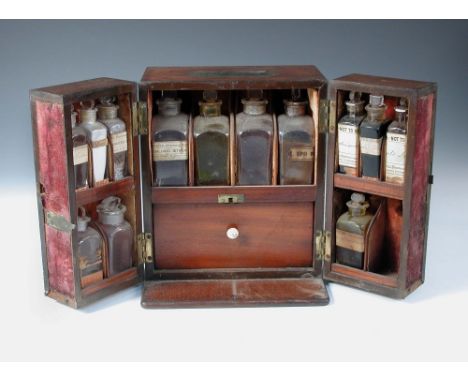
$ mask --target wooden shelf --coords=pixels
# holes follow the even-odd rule
[[[359,269],[336,263],[332,263],[331,266],[331,272],[349,277],[350,277],[354,280],[360,280],[372,283],[389,287],[396,288],[398,284],[397,273],[386,275],[369,272]]]
[[[113,287],[117,288],[121,285],[132,285],[138,281],[138,272],[136,267],[132,267],[127,270],[105,279],[90,285],[82,289],[81,294],[82,292],[83,297],[87,297],[100,292],[108,288]]]
[[[208,187],[204,186],[184,187],[152,187],[152,203],[176,203],[180,204],[193,203],[218,203],[218,195],[223,194],[231,195],[232,194],[240,194],[244,196],[245,203],[291,202],[312,202],[316,200],[316,186],[310,185],[284,186],[270,186],[216,186]]]
[[[81,206],[87,204],[99,201],[109,196],[123,193],[134,190],[134,181],[133,177],[129,176],[121,180],[107,183],[107,184],[96,187],[78,190],[76,192],[76,198],[77,206]]]
[[[334,174],[334,186],[338,188],[346,189],[354,191],[362,192],[385,197],[394,199],[403,200],[404,196],[404,189],[403,185],[375,180],[371,180],[359,177],[336,173],[338,174]]]

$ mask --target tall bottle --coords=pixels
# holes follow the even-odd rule
[[[122,179],[128,175],[127,164],[128,159],[127,132],[125,122],[118,117],[118,106],[114,104],[112,98],[101,98],[101,103],[98,107],[98,120],[107,127],[110,143],[110,147],[112,155],[112,162],[110,168],[112,169],[111,174],[113,180],[118,180]]]
[[[345,174],[356,176],[359,176],[358,170],[359,168],[359,127],[365,116],[364,111],[364,102],[361,98],[361,93],[350,92],[348,101],[346,101],[347,114],[341,118],[338,124],[338,158],[339,172]]]
[[[91,146],[92,160],[92,174],[93,186],[105,179],[107,166],[107,147],[108,143],[107,136],[107,128],[101,123],[97,121],[97,110],[94,106],[94,102],[92,102],[90,107],[85,107],[83,105],[79,112],[80,116],[80,123],[79,127],[84,129],[86,131],[88,140]]]
[[[279,159],[280,163],[279,170],[279,181],[281,185],[312,184],[313,180],[314,164],[314,123],[312,117],[306,114],[307,101],[296,100],[293,93],[293,99],[288,100],[284,100],[285,110],[285,114],[278,115],[279,147]]]
[[[103,264],[102,260],[103,240],[100,234],[93,228],[88,226],[91,219],[87,216],[83,208],[81,208],[82,215],[77,217],[77,223],[78,257],[80,273],[81,286],[85,287],[95,282],[103,279]]]
[[[204,91],[204,100],[199,103],[200,109],[200,115],[194,119],[195,162],[196,185],[229,185],[229,120],[227,116],[221,115],[221,109],[222,101],[217,99],[217,92],[212,92]]]
[[[368,210],[369,204],[365,199],[365,195],[358,193],[351,194],[351,200],[346,203],[348,211],[342,214],[339,218],[336,225],[336,262],[345,265],[357,268],[362,269],[364,265],[365,235],[369,224],[373,216]]]
[[[389,126],[386,137],[386,156],[385,181],[402,184],[404,181],[406,156],[407,134],[407,114],[408,110],[406,100],[402,98],[400,101],[399,105],[394,108],[395,112],[395,119]]]
[[[361,162],[361,176],[381,180],[381,151],[383,138],[385,134],[388,123],[385,118],[386,105],[384,103],[384,96],[370,95],[369,103],[366,107],[367,115],[360,125],[360,140]]]
[[[165,97],[157,101],[158,110],[158,114],[154,116],[152,123],[153,139],[153,160],[154,182],[155,186],[184,186],[188,185],[188,124],[189,120],[187,115],[181,112],[181,99],[169,97]]]
[[[88,141],[87,137],[86,132],[81,126],[76,126],[76,118],[77,112],[72,111],[71,121],[72,129],[73,153],[74,172],[75,178],[75,188],[78,189],[84,188],[88,186]]]
[[[274,129],[272,115],[266,112],[267,100],[263,99],[262,92],[250,92],[248,98],[241,101],[243,105],[243,112],[236,114],[236,133],[237,155],[237,184],[242,185],[267,185],[271,184],[272,178],[272,146]]]
[[[121,199],[114,196],[110,196],[102,201],[97,207],[99,225],[105,234],[107,241],[107,262],[108,276],[111,276],[130,268],[132,266],[133,244],[133,231],[131,225],[123,218],[127,207],[121,204]]]

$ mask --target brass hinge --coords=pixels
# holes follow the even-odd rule
[[[148,115],[147,104],[144,102],[133,102],[132,107],[133,131],[134,136],[139,135],[148,135]]]
[[[137,237],[137,249],[139,258],[142,263],[146,262],[149,263],[153,261],[152,250],[152,235],[149,233],[140,233]]]
[[[47,211],[46,216],[46,224],[60,231],[67,232],[71,232],[75,227],[75,225],[70,222],[63,216],[50,211]]]
[[[329,262],[331,258],[331,235],[330,231],[317,231],[315,239],[316,241],[316,248],[317,258],[322,261]]]
[[[319,128],[320,132],[329,133],[335,133],[336,115],[336,102],[333,100],[321,100],[319,108]]]

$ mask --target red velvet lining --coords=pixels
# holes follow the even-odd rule
[[[39,177],[43,193],[42,198],[45,212],[51,211],[70,220],[69,208],[66,147],[64,136],[64,114],[63,105],[36,101],[36,112],[39,164]],[[45,234],[49,280],[50,288],[64,294],[71,296],[75,295],[72,258],[71,235],[57,230],[46,225]]]
[[[422,277],[423,260],[424,254],[425,230],[427,222],[426,197],[430,165],[432,123],[433,107],[433,96],[432,94],[418,100],[417,107],[416,125],[413,164],[413,177],[411,207],[411,217],[408,248],[407,279],[407,286],[409,286]]]

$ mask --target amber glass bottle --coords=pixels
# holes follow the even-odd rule
[[[195,162],[196,185],[228,185],[229,181],[229,120],[227,116],[221,115],[221,109],[222,101],[217,99],[217,92],[204,92],[204,100],[199,103],[200,109],[200,115],[194,118]]]
[[[361,173],[363,177],[381,180],[381,151],[383,139],[385,135],[387,126],[389,121],[386,121],[385,116],[386,105],[384,103],[384,96],[370,95],[369,103],[366,107],[367,115],[360,126],[360,140],[361,162]]]

